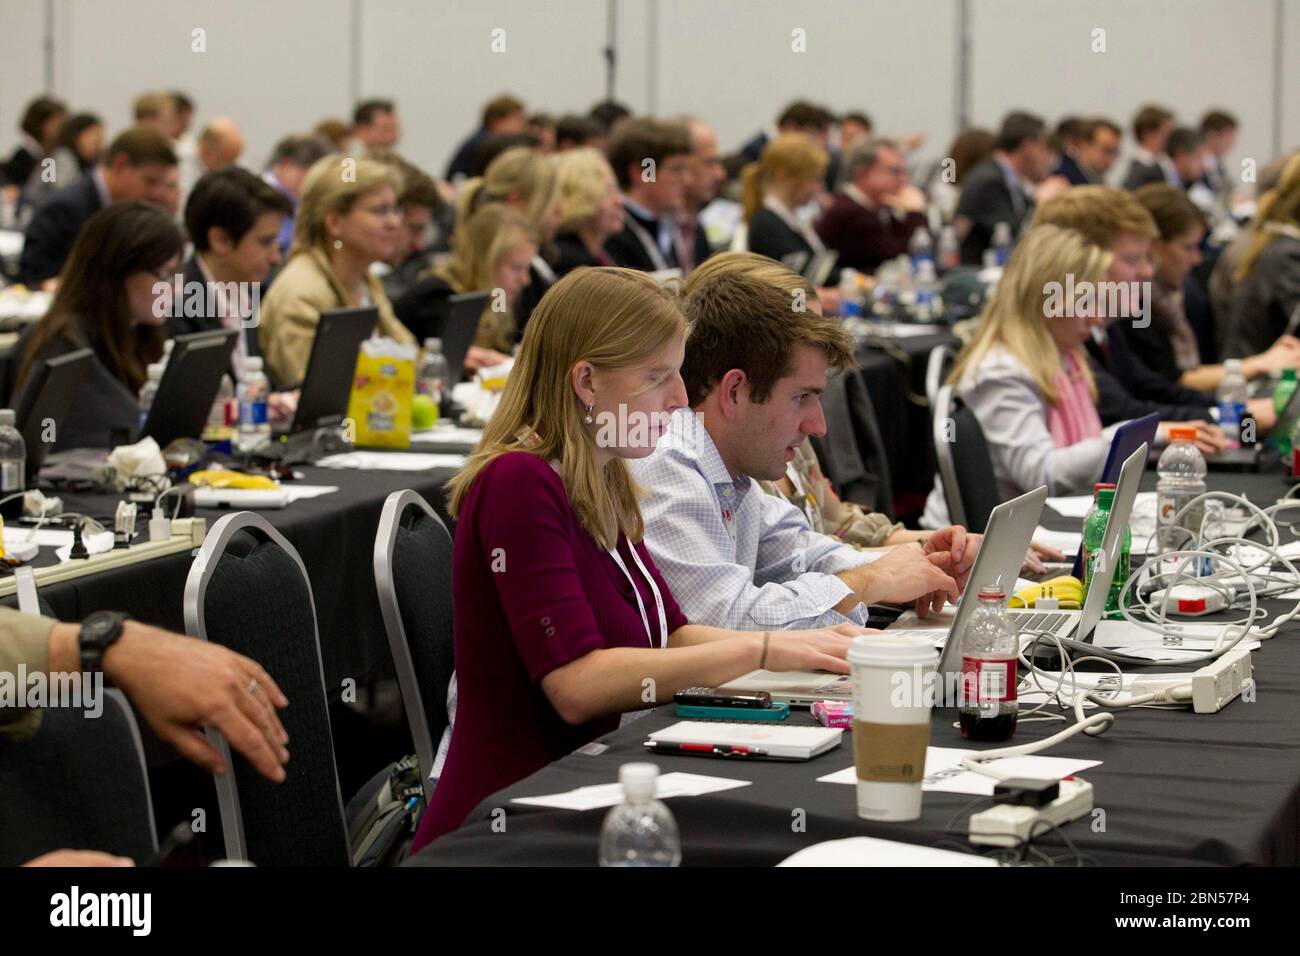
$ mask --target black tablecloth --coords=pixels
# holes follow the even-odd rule
[[[286,508],[259,512],[299,551],[307,570],[315,602],[327,687],[338,688],[345,677],[361,684],[393,673],[374,583],[373,546],[383,502],[391,492],[409,488],[421,493],[447,522],[442,488],[453,472],[450,468],[419,472],[373,471],[363,472],[302,467],[303,484],[338,486],[337,492],[294,502]],[[80,620],[97,609],[121,610],[140,620],[184,633],[183,593],[192,558],[187,552],[43,586],[39,592],[61,620]],[[65,509],[104,518],[110,528],[118,496],[64,492]],[[199,509],[196,516],[207,519],[209,529],[226,511]],[[4,601],[16,607],[16,596]]]
[[[1078,848],[1103,864],[1298,864],[1300,856],[1300,626],[1293,624],[1253,654],[1257,687],[1254,703],[1238,699],[1215,715],[1195,715],[1187,711],[1120,710],[1116,724],[1099,739],[1079,735],[1054,749],[1053,755],[1102,760],[1103,764],[1080,774],[1095,786],[1095,807],[1105,812],[1070,823],[1063,830]],[[927,791],[920,820],[886,825],[858,819],[853,786],[815,782],[816,778],[852,765],[851,739],[836,750],[806,763],[729,762],[704,758],[654,755],[663,772],[679,771],[749,780],[753,785],[701,797],[673,799],[668,803],[681,829],[684,865],[772,865],[802,848],[830,839],[866,835],[926,845],[954,839],[961,844],[968,813],[987,808],[987,799],[969,807],[970,796]],[[591,784],[614,782],[620,763],[645,758],[641,744],[648,732],[676,721],[669,705],[599,740],[610,749],[599,756],[572,754],[480,803],[461,829],[440,839],[412,858],[413,865],[595,864],[603,810],[580,813],[511,805],[510,798],[556,793]],[[1276,474],[1211,476],[1210,487],[1244,492],[1258,504],[1270,503],[1286,488]],[[965,747],[951,709],[934,712],[931,743],[943,747]],[[1063,723],[1021,723],[1015,742],[1040,739],[1064,728]],[[1045,511],[1043,524],[1062,530],[1080,525]],[[1037,846],[1064,847],[1058,835],[1035,840]],[[791,717],[793,722],[812,722],[805,712]]]

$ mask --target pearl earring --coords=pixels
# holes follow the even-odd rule
[[[589,403],[586,407],[586,414],[583,420],[586,425],[591,425],[593,422],[592,410],[593,406]]]
[[[333,245],[336,250],[341,250],[343,247],[343,243],[341,239],[335,239]]]

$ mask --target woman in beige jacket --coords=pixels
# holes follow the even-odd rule
[[[317,161],[306,177],[298,211],[295,236],[289,259],[262,302],[258,339],[270,378],[280,388],[298,386],[304,376],[320,313],[326,309],[375,306],[380,314],[376,333],[406,344],[415,344],[415,337],[398,321],[378,279],[369,272],[372,263],[391,257],[399,237],[400,213],[397,203],[399,184],[395,170],[371,160],[332,155]]]

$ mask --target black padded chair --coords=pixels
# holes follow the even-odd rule
[[[0,827],[0,866],[15,866],[55,849],[93,849],[133,859],[142,865],[158,851],[151,796],[140,732],[130,704],[119,690],[104,689],[101,715],[90,718],[86,710],[67,707],[45,708],[36,734],[23,740],[0,740],[0,803],[6,821]],[[18,570],[20,610],[54,617],[47,603],[37,597],[31,571]]]
[[[209,532],[186,580],[184,607],[187,634],[222,645],[260,662],[291,702],[278,714],[290,737],[286,781],[276,784],[263,777],[240,756],[233,755],[223,735],[208,730],[209,737],[225,756],[229,772],[216,780],[227,858],[248,859],[258,865],[349,866],[349,842],[332,742],[313,597],[302,559],[288,541],[258,515],[242,511],[220,518]]]
[[[861,375],[850,371],[844,371],[829,380],[822,401],[827,428],[826,436],[810,439],[823,472],[840,498],[893,518],[893,496],[891,470],[873,405]]]
[[[925,386],[927,400],[931,409],[935,406],[939,390],[942,386],[956,360],[957,352],[948,344],[938,344],[930,351],[927,362]]]
[[[374,569],[378,596],[406,714],[420,766],[426,799],[431,795],[430,775],[438,744],[449,723],[447,704],[449,685],[454,672],[452,618],[452,538],[435,510],[416,492],[407,490],[392,493],[384,504],[374,547]]]
[[[933,429],[933,442],[951,522],[962,525],[972,532],[983,533],[993,509],[1000,503],[998,487],[987,442],[981,427],[973,412],[958,399],[950,385],[944,385],[938,392],[934,406]]]

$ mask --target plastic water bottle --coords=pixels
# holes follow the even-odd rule
[[[165,366],[161,361],[147,365],[147,378],[139,393],[139,427],[143,429],[149,414],[153,402],[156,395]]]
[[[939,239],[937,249],[938,260],[937,264],[940,272],[956,267],[960,265],[960,247],[955,228],[951,224],[943,227]]]
[[[1178,518],[1178,513],[1193,499],[1206,492],[1206,463],[1195,443],[1195,428],[1173,428],[1171,432],[1171,442],[1161,455],[1158,462],[1157,505],[1157,542],[1161,554],[1194,548],[1200,534],[1204,511],[1203,503],[1195,506]],[[1165,571],[1177,571],[1180,558],[1171,558],[1161,562]],[[1202,563],[1210,564],[1209,558]]]
[[[1219,424],[1229,447],[1236,448],[1241,446],[1241,425],[1249,395],[1247,383],[1242,370],[1240,359],[1227,359],[1224,364],[1225,368],[1224,376],[1217,390],[1216,396],[1219,412]]]
[[[232,418],[230,407],[234,402],[235,388],[229,375],[223,374],[219,386],[208,420],[208,429],[223,429],[237,421],[237,410]]]
[[[916,281],[916,306],[918,318],[922,321],[927,321],[938,315],[941,310],[939,298],[939,287],[936,275],[935,264],[932,259],[925,259],[920,262],[917,272]]]
[[[256,356],[246,358],[245,371],[239,386],[239,411],[238,446],[241,451],[250,451],[270,442],[271,428],[268,415],[269,380],[263,371],[263,358]]]
[[[1004,741],[1014,735],[1018,711],[1018,637],[1006,614],[1006,595],[999,587],[983,587],[978,594],[979,603],[961,639],[962,662],[958,706],[960,727],[964,738],[988,742]]]
[[[416,385],[416,393],[430,396],[437,405],[441,405],[445,393],[449,386],[448,380],[450,376],[449,367],[442,351],[442,343],[440,338],[427,338],[424,344],[425,358]]]
[[[1286,407],[1297,388],[1296,369],[1285,369],[1273,396],[1274,408],[1279,417]],[[1283,461],[1289,460],[1292,453],[1291,435],[1278,434],[1277,439],[1278,450]]]
[[[0,409],[0,498],[23,492],[25,488],[26,451],[24,438],[15,425],[16,417],[13,409]],[[19,517],[22,512],[22,498],[18,497],[2,506],[3,513],[7,516]]]
[[[923,262],[930,262],[932,266],[934,262],[933,243],[929,232],[924,226],[919,226],[913,233],[910,239],[908,248],[914,269],[919,272]]]
[[[1012,243],[1011,226],[1005,222],[997,222],[994,228],[991,239],[991,248],[994,253],[994,265],[1004,268],[1009,257]]]
[[[603,823],[600,840],[599,860],[600,866],[676,867],[681,863],[680,838],[675,820],[666,806],[654,797],[659,770],[656,765],[648,763],[627,763],[620,767],[619,778],[624,790],[624,802],[610,810]]]
[[[862,316],[864,309],[864,299],[860,290],[859,273],[850,267],[846,267],[841,270],[838,290],[840,295],[840,317]]]
[[[1084,584],[1085,596],[1099,573],[1107,580],[1107,597],[1104,611],[1109,615],[1119,612],[1123,586],[1129,576],[1132,541],[1131,528],[1126,524],[1123,530],[1120,549],[1114,568],[1106,568],[1101,563],[1101,549],[1107,526],[1110,520],[1116,488],[1115,484],[1099,483],[1094,485],[1095,503],[1085,522],[1084,531]]]

